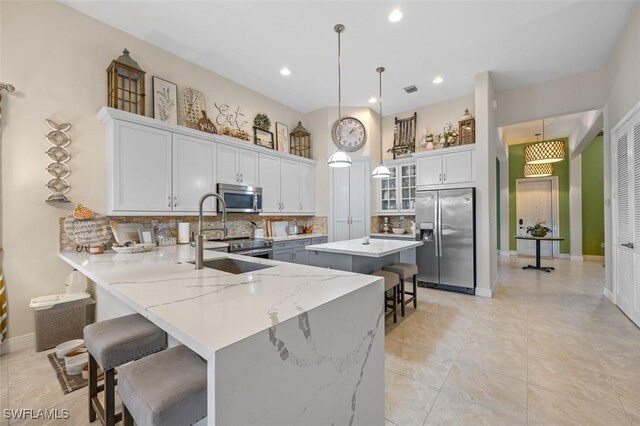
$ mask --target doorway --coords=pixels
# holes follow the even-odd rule
[[[552,177],[517,179],[516,184],[516,216],[517,220],[516,231],[518,236],[527,236],[527,226],[532,226],[541,220],[552,230],[550,236],[559,236],[558,222],[559,212],[558,177]],[[536,245],[535,241],[517,240],[517,255],[522,256],[535,256]],[[550,244],[541,244],[541,255],[547,257],[558,257],[559,251],[559,245],[557,241]]]

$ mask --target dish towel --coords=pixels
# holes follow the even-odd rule
[[[4,280],[3,272],[0,268],[0,343],[4,342],[6,338],[8,324],[7,309],[7,301]]]

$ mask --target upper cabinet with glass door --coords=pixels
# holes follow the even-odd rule
[[[378,197],[377,214],[398,214],[415,213],[416,166],[414,158],[405,158],[384,163],[390,169],[391,177],[378,180]]]

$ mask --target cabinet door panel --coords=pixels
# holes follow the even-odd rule
[[[307,265],[309,265],[310,259],[310,251],[308,251],[303,247],[301,248],[297,248],[294,252],[293,263]]]
[[[236,148],[221,144],[218,144],[217,149],[216,161],[217,169],[217,183],[239,184],[238,157],[238,149]]]
[[[287,251],[285,252],[273,253],[273,260],[281,261],[286,262],[291,262],[293,257],[292,251]]]
[[[262,201],[263,203],[262,208],[264,213],[276,213],[280,211],[280,159],[273,156],[260,154],[259,164],[260,176],[259,184],[262,188]]]
[[[299,166],[299,186],[300,184],[299,193],[300,211],[306,213],[315,213],[315,167],[312,165],[300,163]]]
[[[368,174],[364,163],[354,163],[350,168],[350,195],[349,200],[350,206],[351,226],[349,238],[351,239],[360,238],[369,233],[366,231],[367,216],[367,201],[366,194]]]
[[[332,202],[333,206],[333,241],[341,241],[349,239],[350,229],[349,219],[350,215],[350,207],[349,203],[350,193],[350,167],[348,168],[332,168],[330,171],[333,177],[333,198]]]
[[[209,192],[215,192],[215,145],[211,142],[187,136],[174,134],[173,139],[173,194],[174,200],[173,211],[186,212],[199,211],[198,201],[202,195]],[[208,212],[215,212],[215,204],[212,198],[205,201],[204,209]]]
[[[294,213],[300,212],[299,199],[299,192],[300,184],[298,178],[298,164],[297,162],[285,159],[281,159],[280,168],[281,176],[280,183],[281,187],[280,194],[280,199],[282,204],[283,212]]]
[[[118,211],[153,212],[170,212],[172,203],[171,196],[171,160],[172,150],[171,133],[169,132],[131,123],[119,122],[115,124],[114,159],[114,181],[112,190],[113,210]]]
[[[256,152],[239,149],[238,158],[238,170],[240,174],[240,182],[242,185],[253,186],[257,186],[259,181],[259,176],[258,172],[259,168],[259,156]]]
[[[439,154],[434,156],[424,157],[418,158],[416,166],[417,168],[417,185],[434,185],[442,183],[442,158]]]
[[[377,179],[378,195],[378,210],[380,213],[395,212],[398,210],[398,193],[397,189],[398,183],[398,177],[397,179],[398,170],[398,166],[388,166],[391,175],[389,178]]]
[[[472,174],[472,152],[469,151],[459,152],[460,153],[445,154],[442,156],[443,182],[448,184],[453,183],[469,182],[473,181]]]

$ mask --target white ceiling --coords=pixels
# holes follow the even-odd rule
[[[302,112],[337,105],[337,37],[333,30],[334,23],[342,23],[347,27],[342,36],[343,106],[368,106],[367,100],[378,93],[376,66],[385,66],[383,89],[386,115],[473,93],[475,74],[488,70],[496,72],[495,84],[498,91],[544,81],[600,67],[606,63],[637,1],[413,1],[409,2],[363,1],[112,1],[62,0],[69,6],[215,72]],[[397,6],[404,12],[404,19],[394,25],[386,17]],[[402,88],[414,84],[419,88],[418,93],[406,94]],[[283,78],[278,71],[286,65],[293,73]],[[446,81],[436,87],[431,80],[441,74]],[[163,70],[148,70],[160,75]]]
[[[572,114],[544,119],[544,139],[561,138],[571,138],[574,133],[586,122],[592,121],[589,118],[594,115],[595,111],[588,111],[580,113]],[[521,123],[500,128],[502,135],[502,139],[506,145],[522,144],[536,141],[535,133],[540,133],[540,140],[543,140],[543,120],[538,120],[529,122]]]

